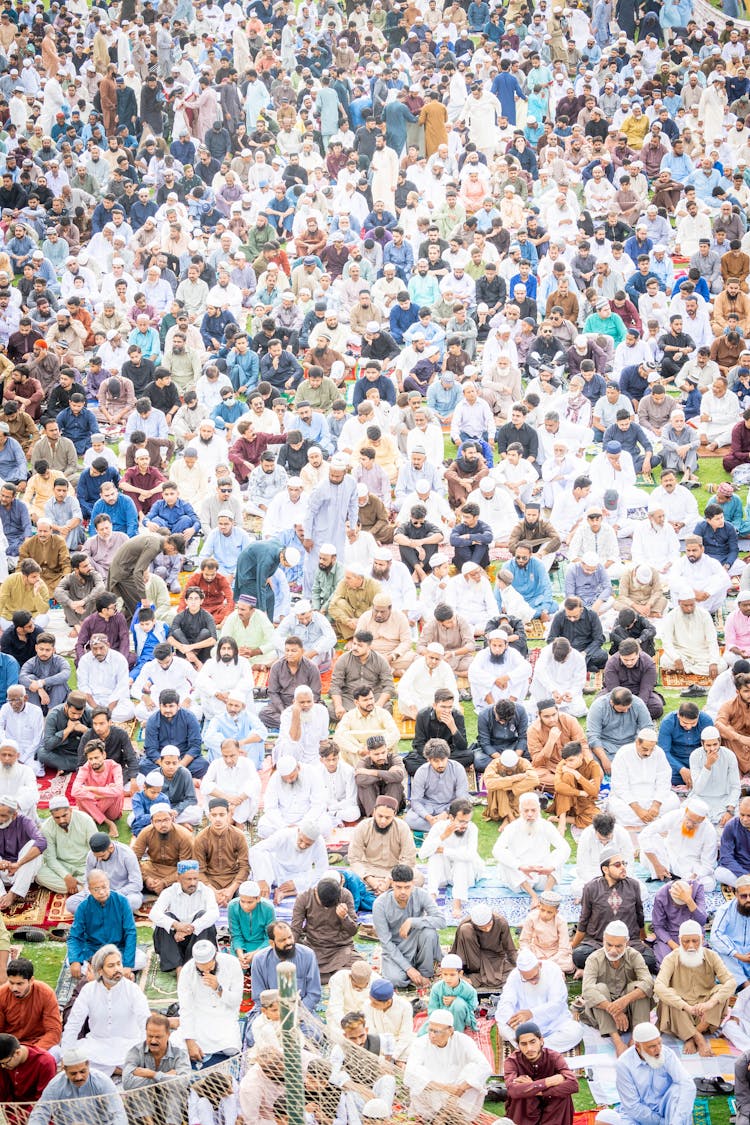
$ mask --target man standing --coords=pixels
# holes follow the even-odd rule
[[[164,537],[149,533],[135,536],[117,550],[110,565],[108,579],[108,589],[122,599],[124,612],[127,620],[131,621],[137,607],[146,597],[145,572],[152,564],[158,554],[176,555],[185,553],[185,540],[181,534],[175,534]]]
[[[349,465],[348,459],[342,454],[335,454],[329,462],[328,479],[315,487],[311,493],[307,513],[303,521],[304,531],[303,545],[307,553],[304,565],[304,592],[306,597],[311,597],[316,575],[321,544],[332,545],[338,558],[343,559],[345,550],[347,527],[355,528],[358,520],[358,507],[356,481],[347,472]]]

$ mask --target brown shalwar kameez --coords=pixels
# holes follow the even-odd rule
[[[464,967],[464,976],[478,991],[500,992],[516,962],[517,953],[507,921],[501,914],[493,913],[492,928],[486,932],[477,928],[468,918],[459,923],[450,952],[461,957]]]
[[[721,1023],[729,998],[735,994],[736,982],[719,955],[711,949],[703,948],[704,959],[702,965],[696,968],[689,968],[683,965],[679,959],[680,949],[672,950],[665,958],[655,982],[654,993],[657,1003],[657,1023],[660,1031],[669,1033],[684,1041],[694,1037],[698,1018],[689,1014],[686,1008],[712,1001],[712,1005],[703,1018],[710,1030],[716,1029]]]
[[[307,945],[314,953],[317,959],[322,983],[327,984],[331,976],[337,971],[350,968],[359,957],[353,946],[353,938],[359,927],[352,894],[342,886],[340,902],[347,908],[346,918],[339,918],[335,907],[324,907],[319,900],[316,888],[312,887],[297,896],[293,910],[291,926],[295,941]]]

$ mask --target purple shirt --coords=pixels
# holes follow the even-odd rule
[[[22,849],[28,842],[32,842],[38,849],[40,853],[44,852],[47,846],[47,841],[37,824],[28,817],[18,814],[13,821],[5,828],[0,828],[0,859],[13,863],[16,862]]]

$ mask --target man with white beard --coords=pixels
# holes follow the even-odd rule
[[[37,819],[36,807],[39,796],[34,772],[29,765],[21,763],[17,743],[13,740],[3,736],[0,740],[0,792],[15,798],[20,813],[33,819]]]
[[[45,720],[40,707],[28,702],[26,688],[20,684],[14,684],[7,689],[7,702],[0,707],[0,737],[12,739],[18,747],[19,760],[30,767],[37,777],[44,776],[44,766],[36,759],[36,752],[41,746],[44,738]]]
[[[715,884],[715,869],[718,844],[716,830],[708,817],[708,805],[698,797],[691,796],[683,807],[660,817],[644,827],[639,836],[641,862],[647,863],[652,879],[665,880],[675,877],[701,882],[707,891],[713,891]]]
[[[488,524],[492,531],[494,546],[507,546],[510,533],[518,521],[518,516],[509,493],[505,489],[498,487],[498,482],[490,476],[486,476],[480,482],[478,487],[469,494],[466,503],[476,504],[479,508],[479,519]]]
[[[621,920],[612,920],[604,929],[602,935],[603,946],[586,957],[581,996],[583,1007],[581,1021],[597,1029],[601,1035],[611,1037],[618,1057],[625,1051],[622,1035],[649,1016],[653,983],[643,955],[637,950],[628,945],[629,933],[627,924]]]
[[[318,763],[321,745],[328,740],[329,717],[327,709],[324,704],[315,702],[313,692],[306,684],[295,687],[293,703],[281,713],[279,735],[274,750],[274,762],[282,755],[291,755],[300,763],[307,764]]]
[[[570,1015],[565,977],[559,966],[552,960],[540,961],[530,949],[521,949],[518,954],[515,968],[511,970],[502,990],[495,1017],[500,1034],[506,1041],[515,1042],[516,1027],[530,1019],[537,1023],[547,1046],[551,1049],[562,1053],[570,1050],[580,1042],[583,1036],[583,1028],[580,1022],[574,1021]]]
[[[460,573],[453,576],[449,581],[444,601],[471,624],[475,635],[484,635],[487,621],[497,615],[497,604],[494,598],[491,585],[484,571],[474,562],[468,561],[463,564]]]
[[[530,895],[532,908],[538,905],[537,890],[552,890],[561,877],[563,868],[570,855],[570,846],[550,822],[542,819],[539,797],[536,793],[524,793],[519,798],[519,819],[511,822],[503,828],[493,848],[492,853],[497,862],[497,874],[500,881],[517,892],[521,890]]]
[[[705,946],[702,927],[696,920],[686,920],[679,926],[678,947],[665,956],[655,983],[654,994],[657,1001],[657,1025],[660,1031],[674,1035],[684,1043],[684,1053],[712,1057],[711,1047],[704,1036],[717,1030],[721,1023],[730,997],[736,992],[736,982],[717,953]]]
[[[84,1023],[88,1020],[89,1032],[81,1042],[87,1050],[90,1063],[96,1069],[109,1075],[117,1068],[122,1068],[128,1050],[141,1040],[145,1023],[149,1015],[149,1005],[145,995],[132,979],[132,971],[123,969],[121,954],[116,945],[108,944],[100,948],[92,957],[90,965],[93,977],[82,989],[71,1010],[61,1041],[62,1052],[76,1044]]]
[[[616,1084],[620,1102],[618,1111],[607,1110],[610,1125],[670,1125],[688,1125],[692,1122],[696,1091],[694,1080],[682,1065],[674,1051],[664,1046],[658,1029],[647,1021],[636,1025],[633,1030],[633,1044],[621,1054],[616,1063]]]
[[[632,545],[632,562],[636,565],[647,565],[661,575],[662,583],[666,584],[673,569],[677,568],[680,549],[680,542],[675,532],[667,520],[662,501],[656,500],[653,496],[649,499],[647,519],[637,521],[634,527]]]
[[[258,823],[258,834],[264,840],[281,829],[299,825],[305,817],[317,818],[320,824],[325,801],[318,771],[313,765],[301,765],[291,754],[283,754],[278,758],[276,771],[271,778],[266,789],[263,814]]]

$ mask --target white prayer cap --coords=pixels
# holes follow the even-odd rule
[[[164,784],[164,778],[160,772],[155,770],[148,773],[145,778],[145,784],[150,787],[155,787],[162,788]]]
[[[337,549],[334,544],[328,542],[321,545],[319,549],[319,554],[328,555],[337,555]]]
[[[0,740],[0,748],[7,747],[12,749],[18,752],[19,748],[17,742],[11,738],[3,737]]]
[[[430,485],[429,481],[425,478],[419,478],[415,483],[415,490],[419,493],[428,493],[430,490]]]
[[[383,546],[375,550],[373,557],[376,561],[385,562],[392,561],[393,556],[389,550]]]
[[[556,892],[551,890],[545,890],[540,894],[539,899],[540,902],[546,905],[555,906],[560,906],[563,897]]]
[[[290,567],[295,567],[300,562],[301,556],[301,552],[296,547],[291,546],[284,548],[284,556],[286,564]]]
[[[277,769],[281,777],[285,777],[292,774],[298,766],[298,761],[292,754],[282,754],[277,761]]]
[[[708,726],[702,730],[700,737],[701,737],[701,741],[720,739],[720,731],[714,726]],[[50,808],[52,807],[50,802]]]
[[[223,508],[217,513],[217,518],[226,518],[230,519],[234,521],[235,517],[233,512],[227,508]],[[147,451],[146,450],[147,456],[149,456]]]
[[[634,1043],[642,1044],[652,1042],[660,1038],[660,1033],[657,1027],[649,1022],[642,1022],[634,1027],[632,1034],[632,1038]]]
[[[167,745],[162,748],[160,752],[160,757],[182,757],[181,752],[178,747],[171,745]]]
[[[474,925],[481,926],[488,925],[492,920],[492,909],[487,903],[478,903],[471,907],[469,915],[471,921]]]
[[[248,880],[240,884],[238,891],[239,896],[250,897],[260,897],[260,888],[257,882]]]
[[[375,1098],[366,1103],[360,1112],[362,1119],[381,1120],[387,1120],[391,1115],[385,1101],[381,1099]]]
[[[737,594],[737,599],[738,603],[746,602],[750,600],[750,590],[742,590]]]
[[[625,922],[621,920],[614,920],[608,923],[603,932],[604,936],[629,938],[629,931]]]
[[[439,1009],[429,1014],[428,1019],[429,1024],[453,1027],[454,1023],[453,1017],[450,1012],[443,1009]]]
[[[664,505],[657,496],[652,495],[648,503],[648,509],[649,513],[665,510]]]
[[[594,1125],[620,1125],[621,1119],[620,1115],[614,1109],[603,1109],[598,1111],[594,1120]]]
[[[171,806],[169,802],[160,800],[154,803],[151,807],[151,812],[152,816],[160,812],[171,812]]]
[[[318,819],[314,816],[307,815],[298,825],[298,831],[307,839],[315,842],[320,834],[320,825]]]
[[[695,596],[692,586],[686,582],[677,582],[673,589],[674,595],[678,602],[684,600],[694,600]]]
[[[298,616],[312,611],[312,603],[306,599],[301,599],[294,607],[294,613]]]
[[[240,691],[236,689],[232,689],[228,694],[228,700],[245,704],[246,702],[246,696]]]
[[[349,460],[344,454],[336,454],[331,459],[329,463],[329,467],[339,470],[346,471],[349,467]]]
[[[658,742],[658,732],[652,728],[642,728],[637,733],[637,738],[642,741],[653,742]]]
[[[681,924],[678,932],[680,938],[687,936],[703,936],[703,930],[699,923],[693,919],[688,919]]]
[[[475,562],[471,561],[466,561],[462,566],[461,571],[462,575],[464,575],[480,569],[479,565]]]
[[[516,966],[520,972],[528,972],[533,970],[539,965],[539,961],[535,954],[529,949],[523,949],[519,951],[517,958]]]
[[[361,481],[357,486],[357,494],[359,498],[364,498],[369,494],[369,490],[366,484]]]
[[[651,567],[644,565],[639,565],[635,571],[635,577],[637,582],[643,585],[650,584],[653,574]]]
[[[684,808],[691,813],[696,816],[704,818],[709,815],[709,808],[705,801],[700,798],[692,795],[686,802]]]
[[[493,478],[486,476],[481,480],[479,487],[481,492],[484,493],[494,492],[497,486],[497,482]]]
[[[199,940],[193,947],[192,953],[193,959],[196,963],[204,964],[213,960],[217,952],[216,948],[212,942],[207,940]]]
[[[18,803],[15,797],[5,794],[7,795],[0,795],[0,806],[14,810],[18,810]]]
[[[597,567],[599,564],[599,556],[594,552],[586,552],[582,557],[582,563],[587,566],[592,567]]]
[[[502,766],[507,769],[514,768],[518,762],[518,754],[514,751],[509,749],[504,751],[500,755],[500,761]]]
[[[442,959],[440,963],[440,967],[446,969],[463,970],[463,960],[456,954],[446,954]]]
[[[62,794],[57,794],[49,800],[48,807],[50,811],[54,811],[58,809],[66,808],[70,808],[70,803],[67,797]]]
[[[432,556],[431,563],[432,570],[439,566],[449,562],[448,557],[438,552]]]
[[[62,1053],[62,1062],[64,1067],[79,1065],[90,1060],[86,1047],[82,1044],[76,1044]]]
[[[444,656],[445,652],[443,645],[438,642],[431,642],[426,646],[426,651],[440,656]]]

